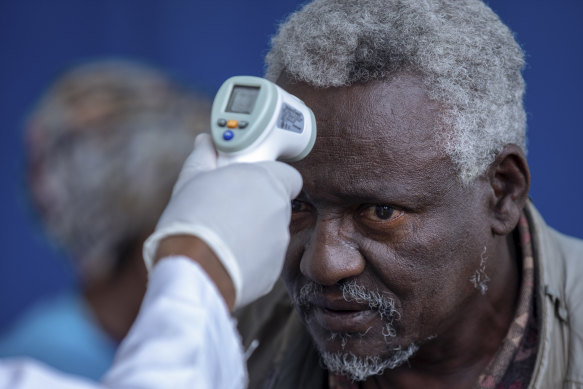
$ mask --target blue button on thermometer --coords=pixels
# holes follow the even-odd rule
[[[248,76],[235,76],[226,80],[220,88],[214,100],[211,115],[211,135],[219,154],[218,165],[222,166],[236,162],[251,162],[277,159],[286,162],[299,161],[309,154],[315,142],[316,136],[316,124],[314,114],[301,100],[285,91],[273,83],[263,78]],[[227,130],[224,126],[225,122],[238,124],[233,128]]]

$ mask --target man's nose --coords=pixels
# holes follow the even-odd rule
[[[357,247],[347,236],[348,233],[341,218],[327,219],[328,220],[319,218],[316,224],[305,249],[300,264],[300,270],[304,276],[324,286],[331,286],[344,279],[357,276],[363,272],[365,267],[365,261]]]

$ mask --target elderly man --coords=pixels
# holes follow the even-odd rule
[[[549,229],[528,199],[530,176],[525,154],[525,114],[522,103],[524,84],[521,74],[523,55],[511,32],[486,5],[477,0],[373,0],[367,1],[317,0],[295,13],[280,27],[267,58],[267,76],[304,101],[316,113],[319,135],[311,155],[294,165],[304,177],[303,191],[292,203],[291,239],[282,275],[296,310],[290,309],[280,288],[239,315],[244,342],[258,347],[248,361],[252,387],[295,388],[582,388],[583,382],[583,285],[576,280],[583,274],[583,243]]]

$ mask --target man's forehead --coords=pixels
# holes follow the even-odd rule
[[[432,155],[425,158],[419,158],[406,152],[400,153],[386,153],[372,140],[359,140],[358,147],[353,147],[357,142],[336,137],[324,137],[307,158],[294,164],[303,176],[305,189],[309,195],[319,195],[333,194],[338,197],[344,197],[366,202],[382,201],[387,202],[403,199],[426,202],[450,187],[457,180],[451,163],[447,157],[442,158]]]
[[[398,136],[401,141],[418,143],[428,139],[435,140],[435,134],[439,129],[440,105],[428,98],[424,84],[418,76],[407,73],[400,73],[387,80],[377,80],[366,83],[358,83],[345,87],[318,88],[302,82],[293,82],[286,78],[279,79],[281,86],[304,101],[314,112],[318,126],[318,136],[334,136],[334,130],[342,132],[338,136],[342,138],[379,139],[385,137]],[[422,126],[418,125],[419,120],[427,119]]]
[[[302,98],[314,112],[318,126],[316,143],[309,156],[295,165],[308,181],[312,180],[311,187],[327,187],[331,190],[374,192],[392,187],[394,192],[421,191],[438,186],[445,177],[452,178],[452,164],[436,141],[436,131],[440,131],[439,106],[428,98],[419,79],[409,75],[390,80],[339,88],[317,89],[304,84],[290,84],[287,89]]]

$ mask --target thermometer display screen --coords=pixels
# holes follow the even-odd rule
[[[252,111],[256,102],[259,92],[259,87],[244,86],[240,85],[235,85],[232,91],[226,108],[226,112],[250,114]]]

